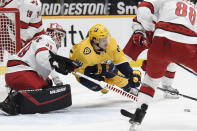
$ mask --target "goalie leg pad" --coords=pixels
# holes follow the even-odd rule
[[[17,98],[17,103],[19,106],[20,115],[21,114],[30,114],[39,113],[43,113],[60,109],[68,107],[72,105],[71,92],[70,85],[67,84],[67,85],[58,86],[46,89],[30,90],[25,91],[17,92],[18,94],[16,98]]]

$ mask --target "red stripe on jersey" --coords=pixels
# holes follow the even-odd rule
[[[39,48],[35,53],[35,57],[37,54],[38,53],[42,51],[49,50],[45,47],[41,47],[43,48]]]
[[[7,67],[18,66],[16,65],[21,65],[30,66],[28,64],[22,61],[18,60],[9,60],[7,63]]]
[[[23,29],[27,29],[29,25],[29,24],[22,21],[20,21],[20,27]]]
[[[140,93],[141,92],[152,97],[154,96],[155,90],[152,88],[148,86],[142,85],[140,89]]]
[[[184,35],[190,36],[193,37],[197,37],[197,33],[184,26],[185,25],[171,23],[167,22],[163,22],[161,21],[157,23],[155,27],[157,30],[157,28],[168,31],[178,33]]]
[[[167,71],[166,70],[165,77],[172,78],[174,78],[175,74],[175,72],[171,72]]]
[[[146,7],[150,9],[152,14],[154,14],[154,7],[150,2],[146,2],[145,1],[141,2],[138,6],[138,8],[141,7]]]
[[[37,28],[40,28],[38,27],[42,26],[42,19],[40,22],[36,23],[29,23],[29,27],[30,26]]]
[[[70,95],[72,93],[70,92],[64,95],[54,99],[48,101],[42,102],[40,102],[38,101],[26,92],[21,92],[21,93],[24,97],[28,99],[36,105],[39,106],[54,102],[63,98]]]

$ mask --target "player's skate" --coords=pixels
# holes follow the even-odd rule
[[[168,86],[164,85],[161,87],[166,90],[173,91],[171,92],[165,91],[164,94],[164,98],[173,99],[177,99],[180,97],[176,94],[178,94],[178,90],[172,87],[173,86]],[[176,93],[171,93],[174,92]]]
[[[8,96],[4,101],[0,103],[0,109],[4,114],[9,115],[17,115],[19,111],[18,110],[16,103],[13,101],[11,96]]]
[[[130,131],[131,130],[135,130],[135,126],[138,125],[140,125],[146,113],[146,111],[148,107],[148,105],[144,104],[143,105],[142,103],[141,108],[137,108],[133,116],[129,121],[129,123],[131,123]]]

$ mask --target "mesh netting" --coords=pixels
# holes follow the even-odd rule
[[[15,21],[13,21],[10,19],[8,18],[12,17],[12,19],[15,18],[15,14],[13,13],[9,13],[7,14],[9,15],[5,15],[8,13],[2,13],[0,15],[0,60],[1,64],[6,63],[4,62],[6,58],[3,57],[5,57],[4,53],[5,51],[3,50],[5,50],[10,54],[15,54],[16,52],[16,26]]]
[[[9,55],[16,54],[17,50],[17,37],[18,33],[17,33],[19,28],[17,23],[16,22],[17,18],[18,19],[20,20],[18,11],[19,10],[10,8],[8,9],[4,8],[0,8],[0,96],[3,96],[2,95],[5,90],[6,90],[5,85],[5,78],[6,67],[7,69],[6,65],[8,58]],[[20,36],[19,37],[20,39]]]

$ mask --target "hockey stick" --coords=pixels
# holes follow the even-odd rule
[[[118,74],[111,71],[110,72],[106,72],[120,77],[130,80],[129,79],[131,78],[129,78],[124,75]],[[140,81],[138,82],[140,83],[142,82]],[[138,81],[139,80],[136,81],[137,83]]]
[[[175,64],[182,68],[194,75],[197,76],[197,73],[196,73],[191,70],[180,64],[177,63]]]
[[[125,91],[114,85],[111,85],[103,81],[99,81],[94,79],[90,77],[85,75],[78,72],[72,72],[75,74],[85,78],[86,79],[87,79],[95,83],[108,90],[110,90],[119,94],[128,98],[133,101],[137,102],[137,97],[129,93],[128,93]]]
[[[197,101],[197,98],[192,97],[182,94],[178,93],[180,92],[173,91],[166,89],[162,89],[164,88],[157,87],[157,89],[158,89],[165,92],[166,91],[180,96],[193,100]]]
[[[120,77],[127,79],[129,79],[129,78],[123,75],[115,73],[111,71],[108,71],[110,72],[106,72]]]
[[[120,112],[123,116],[131,118],[135,117],[133,116],[135,115],[126,110],[125,109],[121,109]]]

